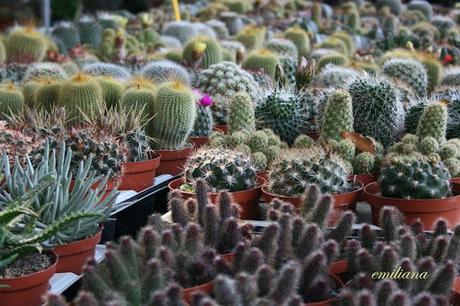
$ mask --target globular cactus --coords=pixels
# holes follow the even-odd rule
[[[196,94],[197,106],[197,115],[195,121],[193,130],[190,136],[196,136],[200,137],[204,136],[208,136],[212,131],[214,123],[211,108],[213,102],[211,97],[207,95],[204,95],[199,92],[193,92]]]
[[[222,51],[220,45],[218,41],[212,38],[204,36],[199,36],[192,39],[186,43],[183,50],[182,57],[183,61],[192,67],[195,67],[196,63],[199,62],[199,67],[206,69],[210,67],[211,65],[216,64],[222,61]]]
[[[334,37],[329,37],[328,39],[321,43],[318,47],[318,49],[329,49],[341,54],[346,55],[349,53],[347,45],[344,41],[345,40]]]
[[[302,149],[306,149],[310,148],[315,145],[315,140],[309,136],[307,135],[299,135],[295,140],[292,146],[294,147],[292,148]]]
[[[126,109],[130,109],[133,111],[138,113],[141,112],[148,116],[152,116],[155,114],[153,111],[155,100],[155,89],[154,85],[150,82],[146,80],[142,79],[137,79],[132,81],[130,86],[123,92],[121,99],[121,106]]]
[[[209,20],[205,23],[209,26],[214,30],[217,35],[217,38],[220,40],[225,40],[229,39],[230,35],[228,30],[225,24],[221,21],[214,19],[210,20]]]
[[[382,195],[387,197],[398,198],[428,199],[432,198],[436,199],[446,197],[450,195],[450,186],[449,182],[450,176],[449,172],[442,162],[425,162],[421,161],[403,162],[396,160],[383,166],[380,171],[379,182],[381,189]]]
[[[99,48],[99,46],[102,40],[102,36],[103,28],[98,21],[86,16],[79,19],[76,24],[79,32],[80,40],[81,44],[90,46],[90,47],[95,49]]]
[[[443,102],[437,103],[427,106],[423,112],[418,124],[416,133],[419,138],[422,139],[429,136],[434,138],[439,143],[443,143],[446,138],[446,133],[448,117],[447,107]]]
[[[251,98],[247,93],[243,92],[237,92],[232,99],[229,108],[228,117],[227,121],[229,129],[229,134],[237,131],[245,131],[250,133],[255,130],[255,116],[254,103]]]
[[[455,23],[451,17],[439,15],[438,16],[434,16],[434,17],[431,21],[431,22],[438,30],[442,39],[446,38],[450,29],[455,26]]]
[[[370,173],[374,172],[376,165],[376,157],[375,155],[368,152],[363,152],[358,154],[352,159],[353,171],[355,174]]]
[[[343,88],[347,86],[350,82],[361,75],[363,74],[351,68],[347,68],[333,65],[328,65],[324,68],[323,68],[314,81],[316,85],[327,88],[332,87],[339,88]]]
[[[453,67],[445,70],[441,80],[441,85],[448,86],[460,86],[459,76],[460,74],[460,69],[457,67]]]
[[[317,64],[317,70],[320,71],[326,67],[328,65],[344,66],[348,64],[349,62],[348,58],[345,55],[335,52],[333,53],[332,53],[321,56]]]
[[[246,49],[244,45],[237,41],[229,40],[224,40],[226,41],[221,41],[221,45],[223,49],[223,51],[229,51],[232,56],[232,62],[235,62],[239,64],[243,59],[246,53]]]
[[[57,26],[52,30],[52,35],[55,42],[58,46],[60,52],[64,54],[68,54],[69,50],[78,46],[81,44],[80,39],[79,33],[78,29],[69,23],[65,23]]]
[[[22,81],[25,82],[39,79],[44,78],[49,79],[64,80],[68,78],[66,71],[60,65],[56,63],[49,63],[44,62],[40,63],[31,64],[27,69],[25,73]]]
[[[338,141],[342,140],[341,133],[345,131],[353,132],[353,108],[351,96],[346,90],[337,90],[330,94],[323,114],[321,126],[321,137],[325,139],[332,139]]]
[[[301,56],[307,57],[309,55],[310,51],[310,40],[308,35],[304,30],[300,28],[295,27],[293,28],[289,28],[284,32],[284,36],[285,38],[290,40],[293,42],[297,49],[298,55]]]
[[[111,77],[101,76],[96,78],[101,88],[103,100],[107,108],[115,108],[121,105],[121,100],[124,93],[125,88],[123,83]]]
[[[156,83],[161,83],[175,81],[179,81],[187,85],[191,85],[191,78],[187,70],[182,66],[178,64],[168,60],[161,60],[157,61],[151,62],[142,67],[139,73],[146,78],[151,80]]]
[[[121,66],[114,64],[108,63],[104,63],[96,63],[85,65],[82,70],[86,74],[94,76],[105,76],[115,78],[113,79],[125,80],[129,79],[131,76],[130,72],[125,68]]]
[[[164,45],[169,49],[174,49],[178,50],[182,48],[182,43],[176,38],[172,36],[163,35],[161,36],[160,37],[160,42]]]
[[[35,103],[37,107],[50,111],[56,106],[58,105],[59,93],[61,88],[62,82],[57,80],[45,80],[40,81],[40,85],[35,94]]]
[[[25,28],[19,28],[12,31],[9,35],[7,39],[8,42],[7,47],[7,53],[8,57],[7,61],[10,63],[24,63],[37,62],[42,61],[45,56],[47,45],[47,41],[43,34],[31,27]]]
[[[24,96],[21,90],[12,84],[8,84],[0,87],[0,118],[4,120],[11,115],[16,115],[22,112],[25,103],[24,100]]]
[[[59,92],[57,104],[65,108],[71,122],[76,123],[82,123],[84,114],[90,114],[97,111],[97,109],[103,104],[102,90],[96,78],[83,74],[77,74],[77,75],[62,83]]]
[[[256,50],[261,48],[263,45],[265,37],[265,29],[259,28],[249,27],[247,27],[241,31],[236,35],[235,39],[244,45],[247,50],[250,51]]]
[[[389,77],[405,83],[409,85],[414,91],[417,95],[422,97],[426,95],[427,91],[428,83],[427,73],[425,69],[421,63],[415,60],[411,59],[396,59],[387,60],[383,66],[383,73]]]
[[[424,16],[425,16],[427,20],[431,20],[433,15],[433,10],[432,5],[428,2],[420,0],[413,0],[408,4],[407,9],[410,10],[416,10],[422,12]]]
[[[399,16],[400,14],[403,10],[402,2],[399,0],[380,0],[376,2],[376,6],[379,10],[384,7],[388,7],[390,9],[391,13],[395,15],[395,16]]]
[[[161,33],[162,35],[171,36],[176,38],[183,44],[184,44],[188,41],[194,37],[199,35],[199,34],[195,27],[194,28],[190,22],[183,21],[179,21],[181,22],[172,22],[165,24],[163,28]]]
[[[297,60],[298,54],[298,52],[295,44],[289,40],[287,39],[274,38],[266,42],[266,49],[267,49],[277,54],[281,57],[287,57],[292,59]]]
[[[355,53],[356,47],[352,36],[345,32],[335,32],[331,37],[342,41],[344,44],[346,48],[346,54],[350,55],[351,56]]]
[[[182,149],[186,144],[187,139],[192,131],[196,114],[196,104],[191,90],[183,84],[179,82],[166,83],[159,88],[155,98],[155,103],[150,111],[155,114],[155,119],[151,123],[152,137],[158,140],[155,144],[156,148],[169,150]]]
[[[399,97],[399,93],[393,84],[388,80],[384,78],[375,76],[369,77],[362,77],[355,80],[348,86],[348,90],[352,98],[354,118],[354,130],[357,132],[367,136],[371,136],[384,145],[388,146],[398,139],[404,128],[404,112],[403,105]]]
[[[257,185],[256,180],[256,169],[249,156],[242,153],[230,150],[220,149],[207,149],[205,148],[198,151],[188,158],[184,168],[184,174],[187,182],[194,185],[197,179],[203,179],[209,186],[212,191],[216,192],[224,190],[228,190],[232,192],[252,189]]]
[[[266,49],[261,49],[263,50],[258,50],[251,53],[245,59],[242,64],[242,68],[249,70],[256,70],[256,71],[260,70],[273,78],[275,77],[276,67],[280,64],[279,57],[274,53]]]
[[[41,86],[41,82],[37,81],[28,81],[23,84],[22,89],[24,97],[25,104],[30,107],[34,107],[36,104],[36,94],[38,90]]]

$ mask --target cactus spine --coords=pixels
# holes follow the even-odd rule
[[[227,121],[230,133],[238,131],[242,131],[253,132],[255,129],[255,123],[254,104],[250,96],[245,92],[238,92],[232,99],[231,103],[229,107],[228,119]]]
[[[29,26],[28,28],[20,28],[12,32],[8,37],[7,51],[8,57],[8,62],[13,63],[24,63],[37,62],[42,60],[45,56],[46,48],[47,46],[45,37],[39,32]]]
[[[321,136],[326,139],[331,139],[339,141],[342,139],[341,132],[346,131],[353,131],[353,113],[352,102],[350,94],[346,91],[342,90],[337,90],[329,95],[328,99],[322,119]]]
[[[22,92],[18,88],[12,84],[9,84],[0,88],[0,118],[4,120],[5,119],[12,114],[19,114],[22,110],[24,106],[24,96]]]
[[[424,111],[420,119],[418,124],[416,133],[419,138],[422,139],[426,137],[432,137],[437,140],[440,144],[446,141],[446,137],[447,121],[448,117],[447,108],[444,103],[440,102],[427,106]]]
[[[198,59],[198,57],[201,62],[201,68],[207,69],[212,65],[218,63],[222,61],[222,51],[219,42],[209,37],[201,37],[201,36],[193,39],[188,42],[183,49],[182,58],[188,65],[193,66]]]

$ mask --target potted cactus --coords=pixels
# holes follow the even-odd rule
[[[182,195],[187,198],[196,196],[195,184],[198,179],[204,179],[208,185],[211,198],[215,201],[219,192],[226,190],[232,195],[235,202],[241,207],[241,219],[258,219],[258,202],[260,195],[261,187],[264,183],[263,179],[257,178],[256,169],[254,164],[248,155],[237,151],[225,149],[214,149],[202,148],[188,158],[184,168],[184,173],[182,177],[172,181],[169,185],[170,190],[179,189]]]
[[[157,170],[157,174],[167,174],[176,175],[181,173],[185,160],[193,151],[193,145],[187,142],[188,138],[192,132],[196,116],[196,104],[191,90],[183,84],[179,82],[170,82],[162,85],[158,90],[156,96],[155,101],[150,112],[156,116],[151,122],[148,135],[154,139],[152,145],[155,151],[161,155],[161,160],[159,168]]]
[[[214,121],[211,108],[213,102],[212,98],[208,95],[200,93],[199,90],[193,90],[196,97],[197,108],[197,115],[195,120],[194,127],[189,139],[195,146],[195,148],[199,148],[208,143],[209,141],[209,135],[212,133]]]
[[[81,163],[74,173],[70,166],[73,154],[70,149],[61,144],[59,151],[55,150],[50,151],[47,143],[40,161],[36,166],[24,166],[17,160],[11,170],[6,165],[10,164],[8,156],[4,155],[2,162],[4,166],[1,172],[5,181],[1,195],[0,204],[8,206],[13,201],[21,196],[26,190],[35,188],[40,182],[42,178],[52,174],[56,177],[55,181],[49,185],[47,190],[37,195],[30,208],[37,214],[37,229],[41,229],[52,225],[58,220],[64,219],[69,216],[84,213],[90,213],[92,217],[75,222],[51,236],[45,241],[44,246],[53,248],[59,259],[56,269],[57,272],[70,272],[81,274],[83,266],[87,259],[94,256],[96,245],[100,240],[102,232],[102,224],[107,220],[118,192],[114,190],[103,200],[102,199],[105,195],[104,182],[108,180],[108,175],[102,177],[91,170],[92,156]],[[69,191],[71,182],[75,182],[73,188]],[[92,189],[93,185],[97,185],[96,189]],[[28,164],[32,165],[29,159]]]

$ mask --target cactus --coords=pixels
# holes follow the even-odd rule
[[[447,108],[445,104],[441,103],[436,103],[426,107],[420,119],[418,124],[416,133],[419,138],[422,139],[429,136],[434,138],[438,143],[443,143],[446,139],[446,133],[448,117]]]
[[[343,55],[348,55],[349,51],[347,45],[344,41],[345,40],[334,37],[330,37],[319,45],[318,49],[322,50],[323,49],[329,49],[335,52],[339,53]]]
[[[19,114],[23,109],[25,103],[24,100],[24,96],[21,90],[11,83],[0,88],[0,117],[3,121],[10,115]]]
[[[363,152],[358,154],[352,159],[353,171],[356,174],[368,173],[372,173],[375,169],[376,165],[376,160],[375,155],[372,154],[367,152]]]
[[[207,136],[211,133],[213,128],[214,122],[212,115],[211,107],[213,102],[211,97],[207,95],[203,95],[197,91],[197,115],[195,121],[193,130],[191,134],[193,136]]]
[[[407,163],[395,161],[390,164],[383,166],[380,172],[379,181],[381,188],[382,195],[387,197],[400,198],[428,199],[432,198],[436,199],[446,197],[450,195],[450,187],[449,183],[450,175],[442,162],[431,162],[415,161]]]
[[[5,43],[1,40],[0,41],[0,64],[4,64],[7,58]]]
[[[225,40],[229,39],[230,34],[225,24],[221,21],[214,19],[206,21],[206,25],[210,26],[215,32],[217,34],[217,38],[220,40]]]
[[[159,88],[155,98],[155,102],[150,110],[154,114],[156,114],[155,120],[151,121],[152,137],[159,141],[155,144],[156,148],[173,150],[182,149],[186,144],[187,139],[192,131],[196,114],[196,104],[193,98],[192,92],[184,84],[177,82],[172,83],[166,83]]]
[[[241,31],[236,35],[235,39],[241,43],[245,46],[246,50],[251,51],[259,49],[263,46],[264,41],[265,37],[265,29],[259,28],[249,27],[247,27]]]
[[[311,10],[311,18],[316,24],[319,29],[322,25],[322,4],[320,3],[315,3],[317,2],[313,3]]]
[[[321,56],[318,62],[317,66],[317,70],[320,71],[329,65],[344,66],[348,64],[349,62],[348,58],[342,54],[335,52]]]
[[[89,64],[84,66],[82,71],[88,75],[97,76],[106,76],[121,80],[128,80],[131,76],[130,72],[125,68],[121,66],[115,64],[107,63],[95,63]]]
[[[59,106],[63,106],[70,117],[71,122],[79,124],[78,123],[82,123],[84,114],[89,114],[95,111],[103,104],[102,91],[97,80],[93,77],[83,74],[79,74],[62,83],[59,91],[57,103]]]
[[[97,78],[97,80],[102,91],[102,97],[105,104],[108,108],[115,108],[121,105],[121,100],[123,95],[124,89],[124,84],[117,80],[110,77],[101,76]]]
[[[44,80],[40,82],[40,86],[37,90],[35,96],[35,102],[37,106],[44,109],[48,111],[52,110],[58,103],[59,93],[62,83],[62,82],[55,80]]]
[[[296,60],[298,56],[298,52],[295,44],[289,40],[287,39],[281,39],[276,38],[269,40],[266,44],[266,48],[281,57],[287,57]]]
[[[399,138],[404,126],[404,112],[402,103],[399,99],[399,94],[391,82],[384,78],[371,76],[373,77],[362,77],[357,79],[350,84],[348,89],[353,101],[354,125],[354,130],[357,132],[367,136],[371,136],[384,145],[388,146]]]
[[[80,39],[79,33],[78,29],[74,27],[70,24],[62,24],[55,27],[51,33],[55,42],[59,47],[59,51],[64,54],[68,54],[69,50],[78,46],[81,44]]]
[[[353,80],[363,74],[351,68],[347,68],[333,65],[328,65],[324,68],[323,68],[315,80],[315,84],[322,87],[329,88],[327,87],[343,88],[347,86],[352,80]]]
[[[432,19],[433,11],[431,4],[429,2],[418,0],[413,0],[408,4],[407,9],[410,10],[416,10],[422,12],[424,16],[425,16],[427,20],[431,20]]]
[[[25,83],[24,83],[22,87],[23,90],[24,100],[27,106],[32,107],[36,106],[36,94],[38,90],[41,86],[41,83],[37,81],[30,81]]]
[[[79,33],[81,44],[89,46],[96,49],[100,47],[99,46],[102,40],[102,36],[103,28],[98,21],[87,17],[84,17],[77,21],[77,26]]]
[[[243,92],[237,92],[234,96],[229,107],[228,119],[227,120],[230,134],[239,131],[246,131],[252,133],[255,129],[255,116],[254,103],[251,98],[247,93]]]
[[[30,27],[26,28],[19,28],[12,31],[7,38],[8,42],[7,47],[8,63],[24,63],[37,62],[41,61],[45,57],[46,47],[46,38],[39,32],[33,28]]]
[[[293,42],[297,49],[298,56],[302,56],[306,57],[309,55],[310,51],[310,40],[308,35],[305,31],[300,28],[288,28],[284,33],[284,37],[289,40]]]
[[[135,81],[123,94],[121,98],[121,106],[127,109],[132,109],[134,112],[139,113],[141,112],[145,115],[154,115],[153,111],[155,100],[155,92],[153,86],[150,82],[145,82],[141,79],[142,80]]]
[[[344,131],[353,132],[353,113],[352,102],[350,94],[343,90],[337,90],[330,94],[323,114],[321,128],[321,136],[325,139],[332,139],[338,141],[342,139],[341,134]]]
[[[206,181],[213,192],[224,190],[228,190],[232,192],[251,189],[256,186],[256,172],[255,167],[250,158],[242,153],[230,150],[220,149],[202,149],[198,151],[187,160],[184,171],[186,180],[189,184],[194,184],[196,180],[200,178]],[[220,166],[225,164],[225,168]]]
[[[262,50],[255,51],[248,55],[248,57],[242,62],[242,67],[247,70],[261,70],[273,78],[275,77],[276,67],[280,64],[279,57],[275,54],[268,50],[264,49]]]
[[[428,83],[428,80],[426,71],[422,64],[417,61],[410,59],[393,59],[385,62],[383,69],[383,73],[388,76],[395,79],[403,82],[409,85],[414,91],[417,95],[422,97],[426,95]]]
[[[182,60],[190,66],[195,67],[196,62],[199,62],[199,67],[206,69],[210,67],[211,65],[216,64],[222,61],[222,51],[219,42],[212,38],[204,36],[200,36],[192,39],[188,41],[184,47],[182,55]]]
[[[451,67],[453,68],[446,69],[443,76],[442,77],[441,81],[441,85],[448,86],[460,86],[459,78],[460,70],[458,67]]]
[[[37,63],[30,65],[27,69],[25,73],[22,81],[25,82],[39,79],[43,78],[60,80],[64,80],[68,78],[66,71],[58,64],[54,63],[48,63],[45,62],[41,63]]]
[[[179,81],[187,85],[191,85],[191,78],[189,74],[185,68],[180,65],[168,60],[157,61],[151,62],[145,65],[139,72],[144,77],[151,80],[156,83],[162,83],[166,82]]]
[[[376,2],[376,8],[379,10],[383,8],[383,7],[387,7],[390,9],[391,13],[395,15],[395,16],[399,16],[402,12],[403,11],[402,2],[399,0],[380,0]]]

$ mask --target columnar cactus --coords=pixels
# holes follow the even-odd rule
[[[151,137],[159,141],[154,144],[157,149],[175,150],[184,148],[188,137],[192,131],[196,114],[196,104],[190,89],[180,82],[175,82],[171,83],[166,83],[159,88],[155,98],[155,102],[150,110],[151,114],[156,114],[155,119],[151,123]]]
[[[245,131],[250,133],[255,130],[255,116],[254,103],[251,98],[247,93],[243,92],[237,92],[234,96],[229,107],[228,119],[227,121],[230,133],[238,131]]]
[[[151,80],[156,83],[161,83],[175,81],[179,81],[187,85],[191,85],[191,78],[187,70],[182,66],[171,61],[167,60],[161,60],[157,61],[151,62],[145,65],[139,72],[144,77]]]
[[[8,85],[0,87],[0,117],[3,121],[12,114],[19,114],[22,110],[24,106],[24,96],[20,89],[16,87],[16,86],[12,84],[8,84]]]
[[[446,133],[448,117],[447,107],[444,103],[440,102],[427,106],[423,112],[418,124],[416,133],[419,138],[422,139],[426,137],[433,137],[437,142],[441,143],[445,142],[446,138]]]
[[[386,61],[383,67],[383,73],[386,75],[399,81],[401,81],[409,85],[414,91],[417,95],[422,97],[426,95],[427,91],[428,82],[427,73],[425,69],[421,63],[415,60],[409,59],[399,59],[397,58]]]
[[[353,131],[353,113],[352,102],[350,94],[343,90],[337,90],[329,95],[327,103],[323,114],[321,126],[321,136],[325,139],[332,139],[338,141],[342,139],[341,134],[344,131]]]
[[[14,30],[9,34],[8,39],[7,49],[8,61],[10,63],[24,63],[37,62],[42,60],[45,56],[47,41],[43,34],[42,34],[33,28],[30,27],[26,28],[19,28]]]

